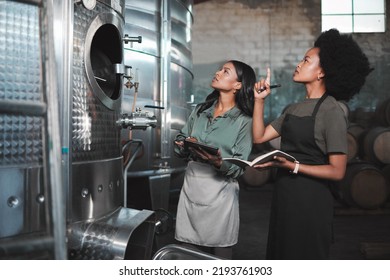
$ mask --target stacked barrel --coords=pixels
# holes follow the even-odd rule
[[[337,183],[338,187],[338,191],[341,201],[348,206],[366,209],[377,209],[383,207],[388,200],[390,192],[390,179],[389,175],[390,169],[390,98],[379,103],[374,111],[367,111],[361,108],[349,113],[348,117],[350,121],[347,134],[348,144],[348,161],[346,173],[343,179]]]

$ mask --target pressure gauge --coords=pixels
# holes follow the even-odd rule
[[[82,2],[86,9],[91,10],[93,10],[95,8],[96,4],[96,0],[82,0]]]

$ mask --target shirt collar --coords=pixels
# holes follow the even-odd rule
[[[233,119],[236,118],[238,118],[241,113],[241,110],[238,109],[237,106],[234,106],[233,108],[223,114],[221,117],[229,117]],[[215,101],[213,105],[202,112],[204,113],[204,114],[213,116],[214,114],[215,105],[217,101]]]

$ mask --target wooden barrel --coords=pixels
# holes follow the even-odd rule
[[[382,169],[382,172],[385,177],[387,185],[389,191],[390,193],[390,164],[387,164],[389,165],[385,165]],[[389,200],[390,200],[390,195],[388,196]]]
[[[361,125],[366,128],[367,128],[371,127],[373,122],[374,122],[374,118],[375,112],[370,110],[371,109],[367,108],[359,107],[360,108],[356,108],[356,110],[351,113],[351,117],[350,118],[352,122],[357,123]]]
[[[375,127],[370,129],[364,137],[363,150],[364,148],[364,159],[370,162],[381,165],[386,164],[390,164],[390,127]]]
[[[390,126],[390,98],[378,104],[375,111],[375,119],[378,124],[382,126]]]
[[[381,170],[369,163],[365,162],[355,162],[351,164],[348,164],[344,178],[341,181],[337,182],[340,192],[342,201],[349,206],[367,209],[375,209],[379,208],[385,204],[389,195],[389,190],[384,176]]]
[[[240,176],[239,181],[241,187],[255,188],[260,187],[264,185],[269,181],[271,174],[272,168],[260,169],[256,169],[251,167],[247,167],[242,175]]]
[[[348,161],[352,161],[352,160],[357,158],[361,156],[362,137],[364,134],[365,129],[362,125],[354,123],[350,123],[347,132],[348,152],[347,157],[348,155]]]

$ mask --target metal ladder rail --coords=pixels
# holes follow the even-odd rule
[[[67,259],[66,230],[66,210],[65,191],[62,185],[61,172],[61,145],[59,111],[59,105],[57,93],[57,80],[55,75],[56,71],[54,40],[54,5],[53,0],[42,1],[40,17],[41,37],[42,48],[45,50],[41,53],[44,55],[42,68],[44,80],[43,85],[43,94],[48,107],[45,124],[46,132],[46,153],[45,158],[47,166],[47,173],[45,177],[47,181],[46,186],[46,190],[50,198],[50,204],[46,212],[51,214],[51,219],[48,217],[51,227],[51,233],[54,238],[54,255],[55,259]]]

